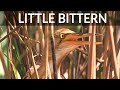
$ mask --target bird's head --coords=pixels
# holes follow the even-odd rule
[[[55,41],[55,45],[56,55],[57,65],[61,65],[59,63],[59,61],[62,61],[70,52],[74,50],[78,47],[84,45],[88,45],[91,43],[88,41],[81,41],[80,38],[87,37],[91,36],[89,35],[91,34],[85,34],[81,35],[69,29],[63,28],[62,29],[56,30],[55,35],[54,33]]]
[[[87,35],[87,34],[86,35],[84,34],[84,35],[77,34],[77,33],[71,30],[66,28],[63,28],[56,31],[54,35],[55,36],[55,46],[57,47],[57,46],[64,44],[64,45],[67,45],[68,46],[68,45],[83,45],[83,44],[86,44],[86,43],[80,41],[80,38],[87,37],[91,35]],[[88,43],[87,44],[88,44]]]

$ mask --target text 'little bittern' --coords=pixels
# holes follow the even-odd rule
[[[63,29],[56,30],[54,34],[55,40],[55,48],[56,62],[58,73],[59,76],[60,74],[60,67],[62,62],[67,55],[72,51],[80,46],[85,45],[90,45],[90,42],[88,41],[79,41],[79,38],[88,37],[90,36],[90,34],[86,34],[82,35],[78,34],[73,31],[70,30],[66,28],[61,28]],[[36,65],[39,76],[40,79],[44,79],[45,77],[45,63],[43,60],[40,65]],[[52,76],[53,79],[53,68],[52,57],[51,53],[49,53],[49,57],[48,57],[50,69]],[[36,73],[32,72],[31,78],[35,78],[35,74]],[[95,42],[95,44],[101,44],[101,42]],[[27,77],[28,80],[30,77]],[[31,69],[32,71],[32,66]]]

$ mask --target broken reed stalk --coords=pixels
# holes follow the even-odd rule
[[[88,66],[88,79],[96,79],[96,43],[95,45],[96,39],[95,35],[96,31],[96,24],[92,25],[94,26],[90,26],[93,27],[92,34],[90,42],[91,42],[89,52]],[[91,27],[90,29],[92,29]],[[91,25],[91,24],[90,23],[90,25]]]
[[[5,62],[2,51],[0,48],[0,57],[2,64],[5,74],[5,77],[8,79],[10,79],[10,73],[7,68],[5,64]]]
[[[54,78],[54,79],[58,79],[57,70],[56,59],[55,50],[55,46],[54,33],[54,27],[52,23],[51,26],[51,35],[50,39],[51,43],[51,48],[52,54],[53,66]]]

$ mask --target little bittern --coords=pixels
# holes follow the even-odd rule
[[[76,32],[70,30],[66,28],[61,28],[63,29],[56,30],[54,34],[55,40],[55,48],[56,62],[58,73],[61,73],[59,72],[60,70],[60,66],[65,57],[72,51],[82,45],[88,45],[91,43],[88,41],[80,41],[77,39],[85,37],[89,37],[91,35],[84,34],[86,35],[82,35],[75,33]],[[39,78],[44,79],[45,77],[45,63],[43,62],[41,62],[40,66],[37,66],[37,70],[39,75]],[[52,78],[53,76],[53,69],[52,56],[50,52],[48,59],[49,61],[50,70],[52,74]],[[36,76],[34,72],[33,72],[31,76],[33,78],[37,77]],[[27,78],[29,78],[28,76]]]

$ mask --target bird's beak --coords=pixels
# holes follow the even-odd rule
[[[90,45],[90,41],[78,41],[81,39],[87,37],[89,37],[93,34],[87,34],[79,35],[81,34],[71,33],[73,34],[69,34],[64,38],[63,42],[69,45]],[[102,42],[95,42],[95,44],[102,44]]]

